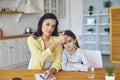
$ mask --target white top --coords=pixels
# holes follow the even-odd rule
[[[79,48],[78,47],[76,51],[74,55],[73,53],[72,55],[65,49],[64,48],[62,59],[62,70],[69,71],[87,71],[88,69],[89,63],[86,56],[85,55],[83,51]],[[76,63],[72,66],[66,64],[68,60],[69,61]]]
[[[44,63],[44,69],[46,70],[50,68],[53,62],[52,59],[51,55],[49,58],[48,56],[48,58]]]

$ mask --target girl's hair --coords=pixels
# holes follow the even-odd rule
[[[75,41],[76,38],[76,46],[80,48],[80,47],[78,43],[77,39],[74,33],[70,30],[65,30],[64,32],[64,36],[65,35],[72,37]]]
[[[43,23],[46,19],[54,19],[56,22],[55,28],[52,34],[52,36],[57,36],[58,34],[58,22],[57,18],[54,14],[50,13],[47,13],[43,15],[40,19],[38,23],[38,27],[36,32],[33,34],[37,37],[38,37],[42,35],[42,32],[43,34],[41,27],[42,29],[42,25]]]

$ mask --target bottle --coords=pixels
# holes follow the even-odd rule
[[[3,32],[1,27],[0,29],[0,37],[4,36],[3,35]]]

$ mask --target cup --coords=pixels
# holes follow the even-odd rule
[[[95,68],[93,64],[91,64],[88,68],[88,78],[94,78],[95,74],[94,73]]]

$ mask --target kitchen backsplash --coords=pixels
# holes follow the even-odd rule
[[[19,14],[0,14],[0,28],[2,28],[3,32],[3,36],[13,35],[22,34],[25,32],[25,28],[28,27],[32,28],[32,31],[36,31],[37,27],[37,24],[40,17],[34,14],[23,14],[22,16],[18,17]],[[16,21],[17,19],[18,21]],[[19,17],[19,20],[18,19]]]

